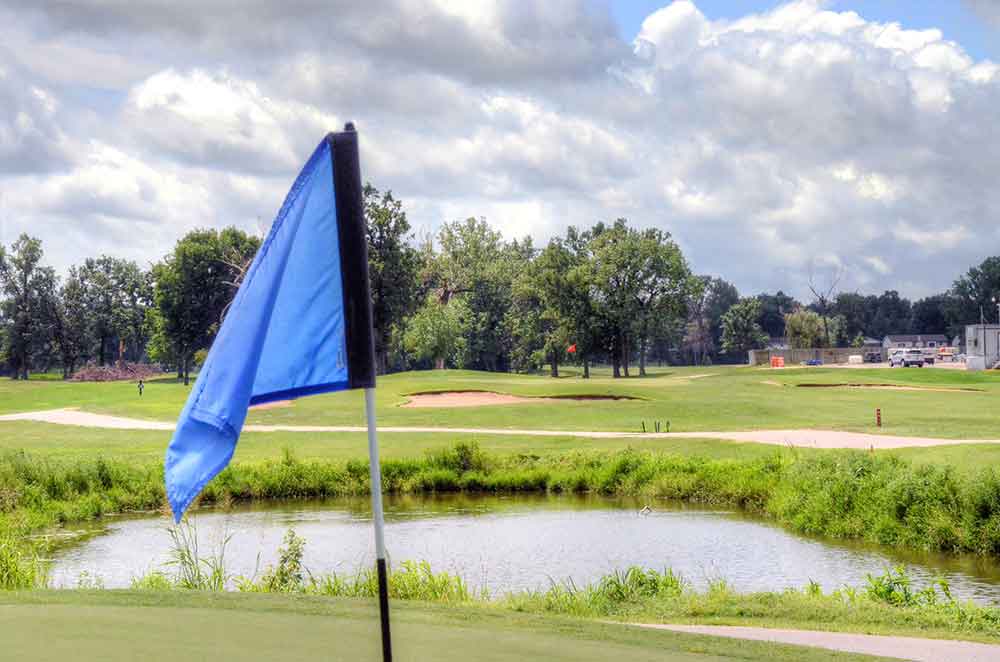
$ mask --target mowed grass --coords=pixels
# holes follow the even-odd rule
[[[475,442],[483,451],[496,455],[556,456],[575,451],[615,451],[629,448],[687,457],[749,461],[781,454],[805,457],[833,453],[837,451],[693,438],[657,439],[591,439],[571,437],[541,437],[452,433],[382,433],[379,437],[380,456],[384,459],[420,458],[430,453],[452,448],[458,443]],[[35,457],[61,462],[100,458],[145,464],[162,462],[171,432],[156,431],[99,429],[20,421],[1,421],[0,426],[0,453],[24,451]],[[301,460],[326,460],[331,461],[362,460],[367,457],[367,439],[364,433],[275,432],[271,433],[246,432],[241,435],[234,458],[235,464],[279,459],[288,451]],[[989,466],[1000,466],[1000,444],[962,444],[950,446],[921,447],[879,451],[881,455],[895,455],[918,464],[950,465],[961,473],[973,473]]]
[[[62,662],[69,659],[85,661],[178,660],[311,660],[374,661],[380,659],[377,609],[372,601],[269,595],[95,591],[65,591],[61,592],[0,593],[0,634],[5,659]],[[625,660],[671,662],[707,662],[737,659],[817,662],[823,660],[871,660],[877,658],[799,647],[689,635],[574,619],[532,615],[481,607],[446,607],[424,603],[392,603],[394,650],[396,660],[489,661],[553,660],[582,661]]]
[[[775,370],[744,367],[689,367],[685,368],[651,368],[649,377],[613,380],[603,370],[587,381],[571,373],[556,380],[546,376],[454,371],[428,371],[394,374],[379,379],[377,392],[378,414],[381,425],[524,429],[641,431],[643,421],[651,431],[654,421],[669,422],[671,431],[693,431],[812,428],[947,438],[1000,439],[1000,374],[938,369],[834,369],[828,368]],[[133,383],[83,383],[40,380],[24,382],[0,381],[0,413],[70,407],[88,411],[156,420],[175,420],[190,390],[172,378],[150,381],[141,399]],[[250,412],[248,423],[303,425],[364,425],[362,395],[358,392],[343,392],[300,399],[288,406]],[[485,390],[524,396],[625,396],[634,400],[573,400],[463,408],[403,408],[409,393],[463,390]],[[893,384],[918,390],[893,390],[842,386],[806,387],[802,384]],[[883,428],[875,426],[875,408],[882,409]]]
[[[476,442],[482,450],[499,455],[557,455],[576,450],[612,451],[630,448],[721,459],[750,459],[774,454],[778,447],[761,444],[732,442],[708,439],[593,439],[570,437],[543,437],[453,433],[403,433],[383,432],[379,437],[380,456],[384,459],[423,457],[426,453],[454,447],[458,442]],[[0,451],[26,451],[34,456],[65,460],[102,458],[143,461],[162,461],[172,433],[165,431],[123,430],[80,427],[21,421],[0,421]],[[245,432],[240,437],[233,462],[251,462],[281,458],[286,449],[302,460],[338,460],[365,459],[367,455],[367,438],[365,433]]]

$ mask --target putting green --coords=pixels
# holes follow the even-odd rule
[[[308,660],[359,661],[380,659],[377,616],[373,602],[267,595],[64,591],[0,594],[0,634],[4,659],[24,661],[227,660]],[[632,661],[706,662],[716,660],[870,660],[874,658],[756,642],[735,641],[575,620],[533,616],[489,609],[448,607],[412,603],[393,604],[395,651],[397,660],[482,661],[564,660],[569,661],[627,660]]]

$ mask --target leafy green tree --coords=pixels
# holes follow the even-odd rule
[[[848,337],[870,333],[872,328],[872,321],[877,310],[877,297],[867,297],[858,293],[842,292],[835,296],[830,307],[831,313],[836,316],[838,315],[844,317],[845,333]]]
[[[683,255],[668,233],[655,229],[630,230],[628,243],[632,252],[632,268],[636,270],[635,317],[631,328],[637,344],[640,376],[645,376],[647,352],[652,339],[674,320],[682,318],[685,314],[688,294],[694,286],[692,276]]]
[[[967,273],[957,279],[954,283],[950,292],[954,299],[950,316],[952,320],[951,327],[954,334],[962,325],[979,323],[981,318],[991,321],[996,318],[997,312],[995,299],[1000,302],[1000,256],[993,256],[986,259],[978,265],[969,269]]]
[[[508,369],[511,341],[505,321],[511,306],[514,279],[526,266],[532,253],[530,241],[505,243],[500,232],[491,228],[484,219],[470,218],[463,222],[445,223],[438,234],[440,252],[428,260],[424,275],[425,286],[442,305],[446,305],[454,298],[459,298],[468,310],[463,325],[462,364],[470,368],[493,371]]]
[[[220,232],[213,230],[194,230],[178,241],[173,250],[162,262],[154,266],[152,275],[155,307],[157,311],[153,318],[152,334],[156,341],[156,354],[163,355],[163,344],[168,343],[172,348],[171,353],[176,359],[179,374],[188,385],[193,354],[198,350],[208,348],[240,283],[244,273],[259,245],[259,241],[235,228],[228,228]]]
[[[408,325],[404,338],[407,349],[417,360],[432,362],[436,369],[444,369],[449,362],[458,367],[464,367],[462,361],[465,354],[464,319],[468,312],[466,305],[458,298],[452,300],[445,304],[440,303],[435,297],[431,297],[414,315]]]
[[[382,375],[389,370],[389,358],[393,335],[396,330],[405,331],[406,318],[413,313],[417,303],[418,275],[421,264],[420,254],[411,244],[410,226],[401,202],[395,198],[390,191],[382,193],[367,183],[363,191],[367,228],[369,268],[373,311],[377,371]]]
[[[636,300],[639,291],[638,270],[634,264],[628,226],[625,219],[619,219],[610,227],[596,226],[593,231],[593,238],[591,242],[591,255],[588,265],[590,272],[589,277],[593,290],[595,303],[604,322],[603,326],[605,331],[604,344],[610,355],[614,377],[629,376],[630,333],[637,310]]]
[[[728,353],[744,353],[749,350],[762,348],[767,344],[768,336],[758,322],[761,312],[761,301],[757,298],[744,298],[730,308],[722,317],[722,349]]]
[[[699,364],[710,363],[720,349],[722,332],[721,321],[722,315],[739,301],[738,291],[732,284],[720,278],[708,276],[697,276],[690,288],[690,293],[688,297],[688,320],[685,331],[684,344],[694,363]]]
[[[88,360],[95,342],[91,332],[91,325],[85,286],[76,267],[71,267],[66,281],[59,292],[59,296],[53,298],[50,312],[55,340],[58,347],[64,379],[75,373],[77,364]]]
[[[790,348],[805,349],[819,347],[826,332],[823,319],[819,314],[814,311],[805,308],[801,308],[786,315],[785,320],[786,334]]]
[[[951,316],[956,304],[955,300],[947,294],[937,294],[919,300],[913,303],[912,308],[911,325],[910,332],[916,334],[948,334],[951,329],[953,322]]]
[[[799,302],[779,289],[775,294],[761,293],[757,297],[761,304],[761,310],[758,323],[769,337],[780,338],[785,336],[785,325],[784,318],[786,314],[802,306]]]
[[[97,258],[87,258],[73,275],[79,284],[81,296],[89,318],[90,332],[97,345],[98,365],[105,365],[111,353],[124,360],[127,346],[131,349],[132,359],[139,360],[146,346],[145,323],[146,310],[151,303],[152,295],[149,278],[135,262],[106,255]]]
[[[37,347],[50,331],[48,322],[51,305],[50,300],[57,280],[51,267],[40,266],[43,254],[41,240],[22,234],[8,250],[0,245],[0,290],[7,296],[3,302],[4,350],[14,379],[28,379],[32,358]]]
[[[515,370],[530,370],[548,361],[552,377],[557,377],[560,360],[566,350],[574,321],[568,315],[569,308],[565,300],[568,288],[567,279],[575,264],[574,255],[559,238],[553,238],[535,259],[526,263],[525,267],[514,279],[512,303],[505,322],[512,339],[512,364]]]

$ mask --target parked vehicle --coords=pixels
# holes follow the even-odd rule
[[[882,353],[879,351],[869,351],[864,354],[864,363],[880,363],[882,360]]]
[[[889,362],[891,367],[909,367],[914,366],[919,367],[923,367],[924,363],[924,352],[918,348],[910,348],[891,354]]]
[[[933,365],[938,355],[937,349],[932,347],[927,348],[923,348],[922,351],[925,364]]]

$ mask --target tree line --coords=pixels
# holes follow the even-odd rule
[[[892,290],[876,296],[841,291],[803,303],[781,291],[742,298],[735,286],[720,278],[695,274],[667,231],[636,228],[623,219],[568,230],[539,248],[529,238],[507,238],[479,217],[443,224],[435,236],[415,238],[400,200],[367,184],[364,190],[378,372],[438,367],[530,372],[546,369],[554,376],[565,363],[579,365],[587,376],[592,364],[609,364],[614,376],[644,375],[648,363],[695,364],[745,361],[746,350],[765,346],[770,338],[787,337],[794,346],[846,346],[865,336],[879,337],[892,333],[957,333],[964,324],[979,321],[980,307],[995,311],[994,296],[1000,295],[1000,256],[988,259],[962,276],[947,291],[912,303]],[[25,234],[0,251],[0,366],[13,378],[27,379],[31,372],[59,370],[67,377],[81,366],[149,361],[174,370],[186,383],[205,355],[261,240],[235,228],[190,231],[163,258],[146,269],[129,260],[107,255],[83,259],[61,279],[52,267],[43,264],[42,242]]]

